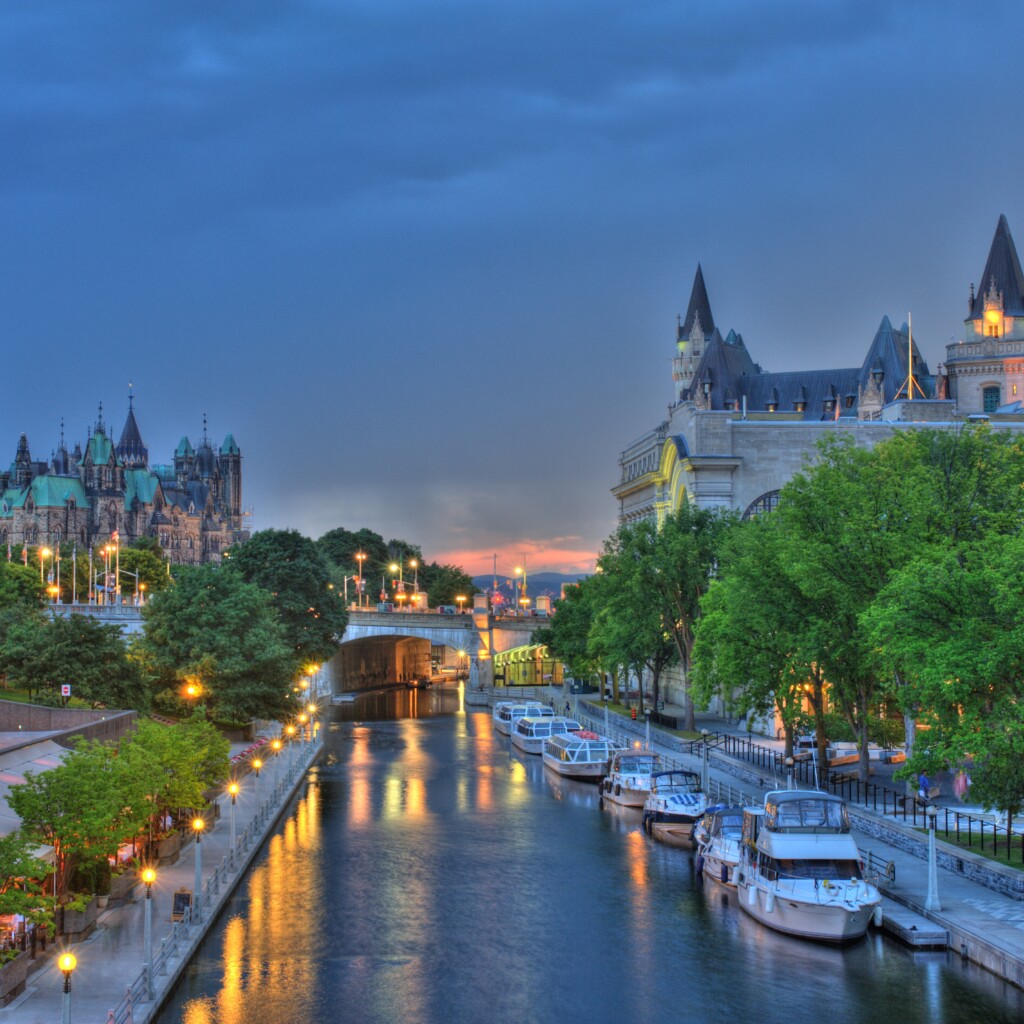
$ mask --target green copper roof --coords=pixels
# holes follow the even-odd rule
[[[225,455],[239,455],[240,451],[232,434],[229,433],[226,438],[220,450],[220,454]]]
[[[185,457],[193,454],[193,450],[191,445],[187,436],[183,436],[175,452],[176,457]]]
[[[84,508],[90,507],[90,501],[80,478],[48,475],[42,475],[32,480],[29,490],[36,507],[63,508],[69,500],[75,501],[78,506]]]
[[[86,458],[90,457],[94,465],[106,465],[110,462],[113,451],[113,444],[102,432],[96,432],[89,440],[86,452]]]
[[[137,468],[125,470],[125,502],[127,506],[135,499],[144,504],[152,504],[159,485],[159,480],[157,476],[146,469]]]

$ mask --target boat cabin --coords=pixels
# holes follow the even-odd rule
[[[681,793],[686,794],[701,794],[701,777],[695,772],[679,769],[657,772],[652,775],[651,786],[652,794],[664,796]]]
[[[841,798],[832,794],[816,791],[792,790],[782,790],[767,794],[764,807],[763,828],[776,832],[850,832],[850,822],[846,804]]]

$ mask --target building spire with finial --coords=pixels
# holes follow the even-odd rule
[[[97,433],[105,434],[105,429],[103,421],[103,404],[100,400],[98,410],[98,417],[95,429],[96,434]]]
[[[129,411],[131,412],[133,409],[133,381],[130,379],[128,383],[129,391]]]

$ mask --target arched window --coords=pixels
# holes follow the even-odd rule
[[[749,519],[756,515],[774,510],[778,505],[780,490],[773,490],[762,495],[749,505],[742,517],[745,520]]]
[[[983,411],[986,413],[991,413],[997,410],[1001,404],[1000,397],[1000,386],[991,385],[983,388]]]

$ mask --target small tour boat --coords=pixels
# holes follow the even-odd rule
[[[656,839],[670,845],[682,847],[693,847],[692,832],[695,824],[707,807],[709,802],[701,787],[701,777],[695,772],[679,769],[674,769],[654,773],[651,777],[650,791],[643,805],[642,823],[645,831]]]
[[[527,754],[541,755],[546,741],[554,735],[577,732],[582,728],[579,722],[573,719],[557,715],[535,716],[531,714],[519,718],[515,721],[511,737],[513,745]]]
[[[642,750],[619,751],[613,755],[608,772],[601,784],[601,795],[605,801],[627,807],[642,808],[650,791],[652,775],[660,768],[660,760],[657,752]]]
[[[492,713],[493,722],[496,730],[506,735],[510,735],[517,719],[528,715],[537,717],[554,715],[553,708],[538,701],[519,701],[503,700],[495,703]]]
[[[739,901],[743,910],[762,923],[778,931],[819,941],[844,942],[863,937],[871,920],[881,924],[881,897],[877,889],[864,879],[858,849],[850,831],[850,822],[845,802],[838,796],[818,791],[782,790],[767,793],[763,808],[745,810],[740,862],[736,874]]]
[[[729,806],[717,805],[707,809],[694,829],[693,838],[698,850],[696,869],[706,877],[727,886],[736,887],[736,871],[740,857],[740,846],[742,838],[744,810],[743,806]]]
[[[544,743],[543,760],[545,765],[559,775],[565,778],[594,782],[599,782],[606,773],[613,753],[619,748],[609,740],[591,731],[583,730],[577,732],[554,735]]]

